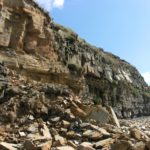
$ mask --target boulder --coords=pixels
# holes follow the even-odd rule
[[[149,140],[146,144],[146,148],[149,150],[150,150],[150,142]]]
[[[139,140],[146,139],[144,140],[149,139],[147,135],[143,132],[137,128],[132,128],[131,127],[130,132],[131,137],[137,140]]]
[[[120,141],[115,141],[117,142],[113,144],[112,143],[111,150],[132,150],[132,148],[131,144],[127,141],[122,140]]]
[[[34,143],[30,140],[26,140],[23,145],[23,146],[25,149],[26,150],[36,150],[36,147]]]
[[[66,139],[59,135],[55,135],[54,137],[55,141],[53,144],[56,146],[62,146],[66,144]]]
[[[92,109],[88,111],[90,111],[88,118],[90,119],[93,119],[100,122],[101,123],[108,123],[110,120],[110,116],[108,112],[105,108],[100,105],[96,107],[92,107],[89,109]]]
[[[133,150],[145,150],[146,146],[144,142],[139,142],[135,144],[133,148]]]
[[[41,144],[40,143],[37,147],[37,150],[51,150],[52,142],[52,140],[46,142]]]
[[[76,150],[72,147],[70,146],[63,146],[59,147],[56,147],[56,150]]]
[[[94,144],[94,146],[97,150],[99,148],[102,149],[100,148],[110,147],[111,144],[114,143],[115,140],[111,138],[107,138],[109,139],[101,140],[99,141]]]
[[[101,132],[91,130],[87,130],[83,133],[83,137],[86,138],[90,139],[91,140],[97,140],[101,139],[103,135],[102,134]]]
[[[112,124],[113,124],[120,128],[120,124],[118,119],[112,107],[111,106],[107,106],[106,108],[110,114],[111,116],[111,120]]]
[[[50,132],[47,126],[45,125],[47,124],[42,124],[40,129],[42,136],[43,136],[47,139],[52,139]]]
[[[80,150],[96,150],[93,148],[93,144],[92,144],[88,142],[84,142],[80,144],[77,149]]]
[[[0,145],[0,150],[16,150],[18,149],[14,147],[14,144],[7,143],[5,142],[1,142]]]
[[[103,128],[101,128],[95,125],[91,124],[89,126],[93,129],[99,131],[103,136],[104,137],[110,137],[112,135],[108,132]]]

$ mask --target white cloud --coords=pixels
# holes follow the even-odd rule
[[[64,0],[54,0],[53,3],[53,7],[60,8],[62,8],[64,4]]]
[[[149,86],[150,84],[150,72],[144,72],[146,73],[142,73],[142,75],[147,83],[148,83]]]
[[[39,5],[45,9],[45,10],[50,11],[54,8],[58,8],[59,9],[63,8],[65,0],[35,0]]]

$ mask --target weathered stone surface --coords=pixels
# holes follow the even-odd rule
[[[23,145],[26,150],[36,150],[36,147],[32,141],[28,140],[26,140]]]
[[[110,120],[111,119],[109,113],[106,109],[106,108],[103,107],[99,105],[100,106],[94,107],[93,107],[88,117],[89,118],[99,121],[101,123],[108,123]]]
[[[59,135],[57,135],[54,137],[55,141],[54,145],[57,146],[62,146],[66,144],[66,139]]]
[[[148,150],[150,150],[150,141],[146,143],[146,146]]]
[[[110,147],[110,146],[115,140],[111,138],[109,138],[105,140],[101,140],[97,142],[96,142],[94,146],[96,147],[94,148],[102,148],[106,147],[106,148]]]
[[[52,139],[51,135],[48,128],[45,124],[42,124],[41,127],[40,131],[42,135],[43,137],[44,135],[44,138],[48,139]]]
[[[70,122],[63,120],[62,123],[64,128],[68,128],[70,126]]]
[[[107,109],[108,111],[111,115],[111,120],[113,123],[114,124],[118,127],[120,127],[120,124],[118,119],[112,107],[108,106]]]
[[[73,147],[69,146],[64,146],[60,147],[57,147],[56,150],[75,150]]]
[[[133,118],[142,115],[150,115],[150,90],[137,70],[128,63],[120,58],[93,46],[87,43],[71,30],[57,24],[32,0],[0,0],[0,143],[0,149],[4,149],[49,150],[64,149],[68,150],[79,149],[85,149],[89,150],[100,149],[110,150],[111,148],[115,150],[120,149],[134,150],[145,149],[149,149],[150,127],[148,118],[132,119],[125,120],[125,125],[121,119],[119,123],[118,118]],[[137,128],[132,127],[137,126]]]
[[[149,89],[141,76],[135,67],[132,67],[129,63],[110,53],[102,51],[103,49],[94,47],[87,43],[71,30],[64,27],[53,22],[51,18],[32,0],[11,0],[1,0],[1,5],[0,14],[1,18],[0,25],[0,60],[4,61],[9,68],[17,70],[22,74],[34,80],[58,84],[69,87],[73,92],[92,99],[95,104],[111,105],[118,116],[124,118],[128,118],[141,115],[146,115],[150,114],[150,100]],[[59,88],[49,88],[47,92],[59,95],[64,94],[69,95],[70,90],[59,90]],[[80,113],[81,117],[85,115],[78,107],[74,110]],[[102,121],[108,120],[106,118]]]
[[[8,83],[6,76],[7,74],[6,69],[3,62],[2,63],[0,59],[0,104],[2,102],[5,95],[6,88]]]
[[[144,133],[138,129],[136,128],[132,128],[130,131],[130,133],[131,137],[132,137],[138,140],[147,139],[148,139],[148,136]]]
[[[104,129],[94,125],[90,125],[91,128],[96,130],[100,132],[103,136],[107,137],[111,136],[109,135],[111,134]]]
[[[116,149],[121,150],[132,150],[132,148],[131,144],[127,141],[118,141],[112,145],[111,150],[118,150]]]
[[[141,142],[139,142],[135,144],[133,148],[133,150],[145,150],[146,146],[145,143]]]
[[[51,150],[52,142],[53,141],[50,141],[43,143],[37,146],[37,149],[40,150]]]
[[[88,130],[83,133],[83,137],[93,140],[97,140],[101,139],[102,135],[103,136],[101,132],[89,130]]]
[[[7,142],[4,142],[0,143],[0,149],[3,150],[17,150],[17,148],[13,147],[13,144],[5,143]]]
[[[92,146],[92,144],[87,142],[85,142],[81,143],[78,147],[78,150],[95,150]]]

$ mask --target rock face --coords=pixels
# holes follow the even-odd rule
[[[103,49],[94,47],[87,43],[71,30],[55,23],[53,21],[33,0],[0,0],[0,60],[4,62],[8,68],[15,70],[21,75],[23,75],[33,80],[50,83],[59,84],[60,86],[66,86],[76,94],[81,96],[86,102],[86,100],[93,100],[95,104],[109,105],[113,107],[117,115],[121,118],[125,118],[143,115],[150,115],[150,92],[148,87],[139,73],[135,68],[125,61],[114,55],[103,51]],[[61,91],[57,93],[59,95]]]
[[[5,68],[3,63],[1,61],[0,64],[0,104],[1,102],[1,101],[4,97],[5,92],[7,85],[7,78],[6,77],[7,73],[5,72],[7,72]]]

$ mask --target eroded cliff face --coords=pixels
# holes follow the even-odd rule
[[[130,117],[142,115],[150,115],[150,91],[143,78],[135,68],[125,61],[116,56],[102,50],[104,49],[94,47],[87,43],[71,30],[64,27],[53,22],[51,18],[33,1],[29,0],[0,0],[0,60],[4,62],[6,66],[17,71],[20,74],[28,77],[34,80],[51,83],[57,83],[68,86],[73,92],[81,96],[85,100],[93,100],[96,104],[111,105],[114,109],[119,117]]]

